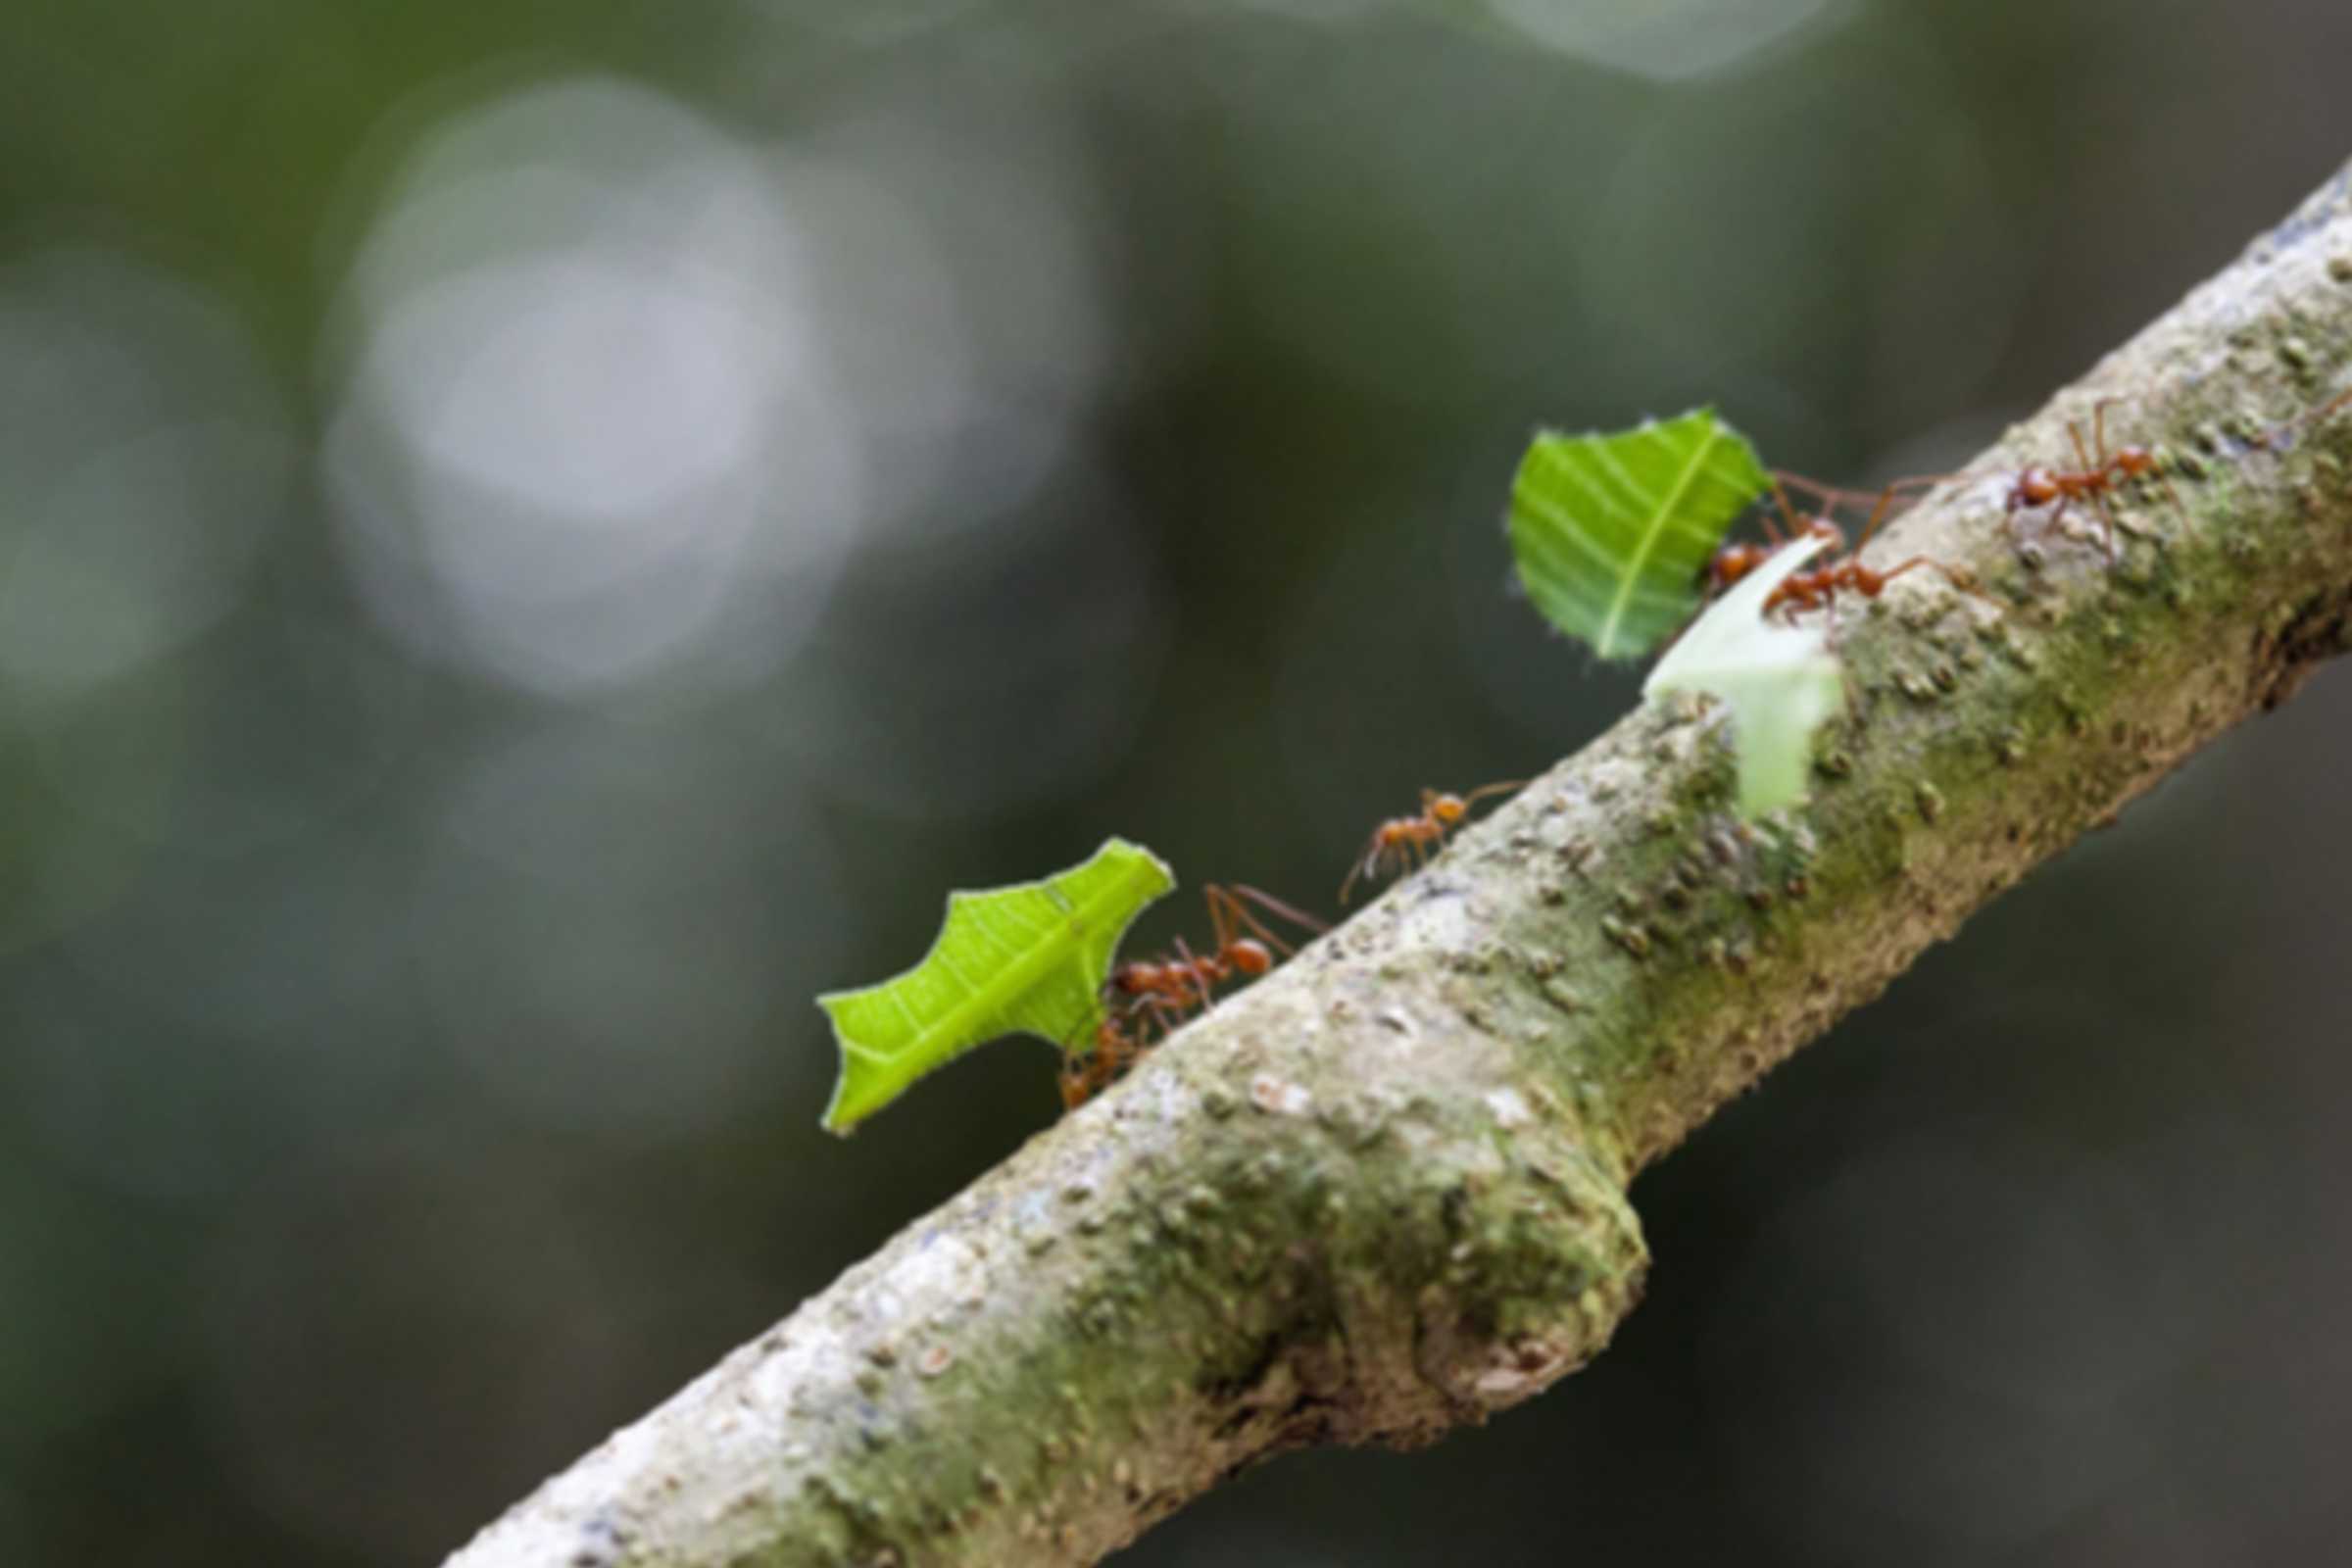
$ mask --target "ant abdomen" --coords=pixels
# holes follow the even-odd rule
[[[2020,472],[2007,498],[2007,509],[2012,512],[2044,505],[2059,498],[2063,489],[2049,469],[2038,466],[2030,466]]]

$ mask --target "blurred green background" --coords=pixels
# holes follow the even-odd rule
[[[2352,153],[2352,9],[2333,1],[1987,3],[781,0],[15,3],[0,34],[0,1564],[422,1565],[1052,1120],[1052,1058],[1035,1043],[983,1051],[844,1144],[817,1132],[833,1051],[811,994],[892,973],[923,951],[947,889],[1032,876],[1127,833],[1199,880],[1237,877],[1326,907],[1350,850],[1419,789],[1526,774],[1583,743],[1634,700],[1634,673],[1592,668],[1507,598],[1499,514],[1532,426],[1611,424],[1711,399],[1781,464],[1848,482],[1951,464],[2205,275]],[[2341,1551],[2352,1427],[2352,1080],[2343,959],[2352,679],[2332,672],[2012,897],[1640,1185],[1657,1263],[1650,1298],[1601,1363],[1548,1397],[1429,1454],[1302,1454],[1257,1471],[1135,1547],[1135,1564],[1528,1562],[2307,1563]]]

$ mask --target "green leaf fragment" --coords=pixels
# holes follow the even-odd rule
[[[842,1072],[822,1122],[829,1131],[844,1133],[897,1098],[917,1078],[986,1041],[1010,1033],[1036,1034],[1066,1049],[1090,1035],[1100,1015],[1100,995],[1117,948],[1134,916],[1176,885],[1171,870],[1148,850],[1114,837],[1083,864],[1037,881],[996,889],[951,893],[941,934],[921,962],[883,984],[817,997],[831,1020],[842,1054]]]
[[[1729,711],[1737,760],[1739,811],[1751,819],[1805,798],[1812,735],[1821,723],[1843,709],[1845,692],[1840,666],[1827,645],[1827,619],[1800,626],[1767,618],[1763,607],[1776,587],[1830,542],[1814,538],[1782,548],[1709,608],[1661,659],[1643,685],[1644,698],[1657,699],[1679,693],[1702,693],[1723,702]]]
[[[1507,529],[1521,581],[1535,607],[1560,630],[1587,641],[1604,661],[1643,655],[1684,622],[1700,600],[1704,570],[1734,519],[1767,489],[1771,480],[1750,444],[1704,406],[1681,416],[1612,433],[1539,433],[1523,459],[1513,483]]]

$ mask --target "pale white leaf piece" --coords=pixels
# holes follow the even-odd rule
[[[1826,616],[1799,623],[1767,616],[1763,608],[1775,589],[1830,542],[1813,538],[1782,548],[1707,609],[1659,661],[1643,685],[1644,698],[1659,700],[1681,693],[1702,694],[1721,702],[1729,712],[1738,768],[1738,806],[1741,816],[1754,817],[1804,799],[1812,737],[1819,725],[1843,710],[1845,693],[1841,666],[1828,648]]]

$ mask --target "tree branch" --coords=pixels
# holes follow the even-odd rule
[[[2346,639],[2352,596],[2352,416],[2303,423],[2352,359],[2352,169],[2243,257],[2054,401],[1889,532],[1880,564],[1923,554],[1975,570],[1994,604],[1914,571],[1839,629],[1858,707],[1822,740],[1814,802],[1751,832],[1728,817],[1732,766],[1719,722],[1690,711],[1639,710],[1462,837],[1446,857],[1162,1049],[1127,1083],[1054,1129],[484,1531],[449,1568],[1090,1562],[1250,1462],[1306,1443],[1422,1444],[1534,1395],[1597,1351],[1638,1297],[1646,1255],[1625,1184],[1735,1094],[1882,987],[1963,919],[2247,714],[2276,706]],[[2123,561],[2111,565],[2088,533],[2009,528],[2004,485],[2028,462],[2074,466],[2068,426],[2108,396],[2121,433],[2168,452],[2178,502],[2146,480],[2118,496]]]

